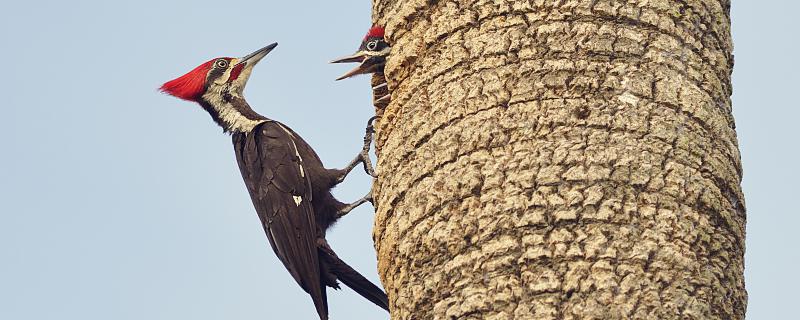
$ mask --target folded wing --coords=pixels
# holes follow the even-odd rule
[[[311,203],[312,191],[309,180],[303,167],[303,160],[298,152],[295,137],[290,131],[278,122],[268,121],[257,126],[252,132],[245,134],[235,134],[233,138],[238,163],[243,177],[270,244],[278,257],[299,285],[311,295],[321,319],[327,319],[327,303],[324,289],[320,279],[320,272],[316,241],[318,232]]]

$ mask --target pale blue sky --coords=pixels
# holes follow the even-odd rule
[[[142,1],[112,4],[101,1],[3,1],[0,16],[0,57],[5,75],[0,78],[5,120],[0,127],[0,319],[315,319],[311,301],[290,278],[269,248],[240,177],[229,139],[198,106],[159,94],[156,87],[215,56],[240,56],[271,42],[281,43],[256,69],[245,95],[257,111],[288,123],[315,147],[328,166],[342,166],[358,151],[364,123],[371,113],[368,76],[341,82],[332,81],[347,69],[325,62],[354,50],[370,23],[370,1],[282,2]],[[736,65],[734,76],[734,108],[745,170],[744,186],[748,208],[747,275],[750,319],[780,319],[794,313],[797,264],[800,259],[797,243],[800,216],[792,201],[797,195],[797,120],[800,116],[795,95],[798,84],[796,1],[735,1],[733,6]],[[328,235],[333,246],[343,258],[374,281],[378,281],[371,237],[372,209],[364,206],[347,217]],[[329,293],[332,319],[387,319],[386,314],[348,289]],[[360,172],[335,191],[344,200],[355,199],[367,191],[369,180]]]

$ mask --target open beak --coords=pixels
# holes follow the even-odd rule
[[[355,75],[372,73],[377,71],[385,62],[385,57],[381,56],[374,56],[366,54],[364,51],[360,51],[355,54],[337,59],[330,62],[331,63],[344,63],[361,62],[358,66],[336,79],[337,81],[355,76]]]
[[[246,56],[240,58],[237,65],[242,64],[246,67],[252,68],[256,64],[262,59],[278,45],[277,43],[273,43],[256,51]]]
[[[346,63],[361,62],[368,56],[363,52],[365,51],[359,51],[354,54],[336,59],[330,62],[331,63]]]

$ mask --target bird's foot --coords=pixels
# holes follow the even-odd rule
[[[341,170],[341,174],[336,179],[336,184],[343,182],[348,174],[360,163],[363,163],[365,172],[374,178],[378,177],[377,176],[369,155],[374,132],[375,132],[372,123],[377,117],[376,115],[368,120],[368,122],[365,135],[363,140],[364,142],[362,149],[359,153],[345,168]]]
[[[368,121],[367,126],[365,131],[364,142],[362,150],[359,154],[359,158],[361,159],[364,166],[365,172],[374,178],[378,178],[373,165],[370,158],[369,153],[373,139],[373,136],[375,132],[374,128],[373,123],[379,116],[372,116]]]
[[[352,203],[347,205],[342,208],[337,212],[336,219],[338,219],[346,215],[354,209],[367,202],[369,202],[374,205],[374,201],[372,195],[372,191],[369,192],[369,193],[360,199]]]

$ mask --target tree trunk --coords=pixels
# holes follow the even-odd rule
[[[668,0],[452,1],[374,0],[374,20],[385,26],[392,51],[385,73],[393,96],[377,126],[380,177],[375,186],[377,212],[374,235],[379,256],[379,272],[390,299],[394,319],[744,319],[747,298],[743,276],[745,212],[740,184],[741,166],[731,109],[732,42],[730,37],[729,0]]]

